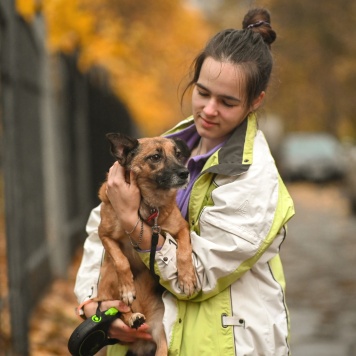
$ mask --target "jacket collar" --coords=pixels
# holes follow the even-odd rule
[[[207,164],[209,167],[206,171],[208,172],[233,176],[241,174],[247,171],[253,162],[253,145],[257,130],[257,119],[256,114],[251,113],[234,131],[224,146],[219,150],[208,160]]]
[[[242,174],[248,170],[253,161],[253,146],[254,140],[257,130],[257,119],[256,114],[252,113],[233,131],[230,137],[223,146],[212,155],[207,161],[203,169],[203,172],[207,172],[232,176]],[[189,118],[181,122],[169,131],[164,134],[164,136],[173,137],[178,136],[188,141],[196,134],[196,130],[193,124],[193,118],[189,116]]]

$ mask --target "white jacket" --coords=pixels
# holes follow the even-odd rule
[[[188,299],[180,293],[177,281],[176,250],[173,238],[168,236],[162,248],[156,255],[156,269],[160,276],[160,282],[167,290],[163,296],[165,307],[164,325],[169,346],[169,355],[180,355],[184,356],[205,355],[244,356],[248,355],[281,356],[290,355],[289,342],[289,319],[285,299],[285,284],[283,270],[279,256],[279,249],[286,235],[286,223],[294,214],[293,203],[280,177],[263,134],[258,129],[255,115],[250,115],[235,131],[226,144],[208,159],[202,173],[193,186],[189,206],[189,219],[194,262],[202,291]],[[78,273],[75,290],[79,303],[96,295],[103,248],[96,230],[100,221],[99,207],[92,211],[87,226],[88,237],[84,246],[83,260]],[[189,118],[175,127],[170,133],[179,132],[193,123]],[[115,345],[108,354],[125,355],[121,345]],[[148,265],[149,253],[141,253],[142,259]]]

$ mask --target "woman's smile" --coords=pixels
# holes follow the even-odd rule
[[[214,127],[219,125],[217,124],[219,123],[213,122],[211,121],[206,119],[200,115],[199,114],[200,123],[205,129],[209,129]]]

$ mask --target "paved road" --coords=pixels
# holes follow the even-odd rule
[[[303,183],[295,183],[288,186],[296,206],[296,216],[290,221],[288,238],[282,247],[281,255],[283,260],[287,282],[287,301],[290,311],[292,326],[292,356],[356,356],[356,217],[351,216],[348,207],[347,201],[338,187],[331,185],[314,185]]]

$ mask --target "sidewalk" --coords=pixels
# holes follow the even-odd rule
[[[292,356],[356,356],[356,310],[350,312],[350,314],[344,313],[337,318],[337,320],[333,321],[329,324],[323,324],[320,319],[321,315],[316,311],[309,308],[291,308],[290,312],[292,323],[292,338],[291,342],[292,352]],[[319,327],[321,323],[324,327]],[[331,333],[333,336],[329,337]]]
[[[326,185],[313,185],[305,183],[290,185],[289,189],[295,204],[296,214],[288,225],[288,236],[282,247],[281,254],[286,276],[287,288],[287,304],[289,308],[291,320],[291,344],[293,356],[356,356],[356,217],[351,215],[347,202],[340,186]]]

